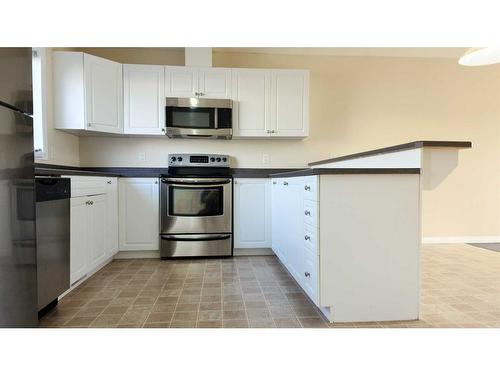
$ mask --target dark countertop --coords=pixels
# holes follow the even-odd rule
[[[39,176],[81,175],[88,176],[117,177],[158,177],[162,175],[168,176],[168,168],[164,168],[124,167],[75,167],[36,163],[35,167],[35,174]],[[272,174],[297,171],[302,169],[282,168],[230,168],[230,174],[235,178],[267,178]]]
[[[420,174],[420,168],[314,168],[312,169],[305,169],[282,173],[271,174],[270,177],[274,178],[289,177],[307,176],[314,175],[330,175],[353,174]]]
[[[328,163],[341,161],[382,154],[426,147],[437,147],[444,148],[442,147],[457,148],[472,148],[472,142],[468,141],[415,141],[408,143],[402,144],[356,153],[339,157],[327,159],[309,163],[308,165],[311,166]]]

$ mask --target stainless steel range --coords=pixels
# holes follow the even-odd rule
[[[161,220],[160,237],[161,241],[160,252],[162,258],[175,257],[208,256],[231,256],[233,251],[232,222],[232,180],[229,167],[229,156],[225,155],[203,154],[170,154],[168,175],[161,178],[161,185],[160,206]]]

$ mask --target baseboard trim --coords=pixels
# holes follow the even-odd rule
[[[271,248],[235,248],[233,252],[234,256],[246,256],[265,255],[274,255],[274,253]]]
[[[491,243],[500,242],[500,236],[462,236],[458,237],[426,237],[422,238],[422,244],[446,244],[469,243]]]
[[[160,258],[160,254],[159,250],[139,250],[135,251],[120,251],[115,255],[114,259],[154,259],[154,258],[158,259]]]

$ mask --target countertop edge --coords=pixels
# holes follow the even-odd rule
[[[291,172],[280,173],[269,175],[273,178],[292,177],[306,176],[317,175],[331,175],[354,174],[420,174],[420,168],[315,168],[313,169],[304,169],[299,171]]]
[[[472,142],[468,141],[415,141],[412,142],[371,150],[342,156],[308,163],[309,166],[317,165],[348,160],[377,155],[420,148],[427,147],[438,147],[461,148],[472,148]]]

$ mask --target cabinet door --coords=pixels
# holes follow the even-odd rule
[[[272,100],[271,109],[271,117],[273,136],[282,137],[303,137],[308,136],[309,120],[309,75],[308,71],[296,70],[272,70],[272,77],[271,96]]]
[[[231,69],[223,68],[201,68],[198,70],[199,74],[199,91],[203,98],[208,98],[227,99],[231,98]]]
[[[116,62],[90,55],[84,54],[85,101],[86,105],[87,130],[98,131],[112,133],[121,133],[123,129],[123,101],[122,78],[122,65]]]
[[[196,68],[173,66],[165,66],[165,97],[195,97],[198,90],[198,71]]]
[[[119,250],[124,251],[147,250],[159,250],[159,187],[157,178],[121,178],[119,181]]]
[[[271,75],[269,70],[259,69],[232,69],[232,94],[234,102],[233,105],[233,137],[266,137],[270,136],[270,125],[271,117],[270,108],[271,102],[270,98],[271,88]]]
[[[87,216],[88,201],[87,197],[80,197],[76,198],[71,198],[70,221],[70,284],[74,283],[86,275],[88,267],[88,256],[87,252],[88,244],[88,220]]]
[[[106,202],[106,194],[101,195],[87,197],[90,203],[88,207],[88,249],[90,270],[94,270],[98,266],[107,258],[107,240],[106,238],[107,234],[106,227],[107,229],[106,211],[107,207]]]
[[[269,179],[265,178],[248,179],[235,179],[234,184],[234,224],[235,248],[267,248],[271,247],[271,204],[270,200],[271,196],[270,183]]]
[[[124,89],[124,133],[129,134],[160,135],[165,133],[165,92],[164,88],[165,82],[165,69],[163,66],[151,65],[123,65]]]
[[[107,242],[106,247],[107,257],[110,257],[114,255],[118,252],[118,183],[117,178],[108,178],[106,185],[106,238]]]
[[[303,257],[302,253],[303,245],[303,226],[304,228],[303,219],[303,185],[300,178],[290,178],[284,180],[284,197],[285,201],[282,209],[283,213],[282,225],[286,232],[283,246],[287,252],[287,262],[286,266],[294,278],[300,283],[302,279],[302,268]]]
[[[284,194],[284,187],[281,179],[273,179],[271,187],[271,208],[272,248],[275,253],[283,264],[286,265],[287,261],[286,248],[284,245],[284,239],[287,233],[287,229],[284,225],[284,219],[286,204]]]

